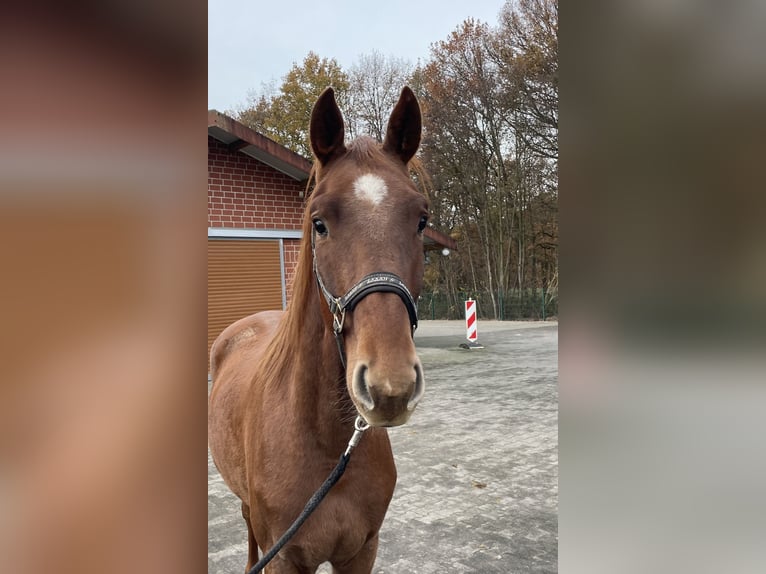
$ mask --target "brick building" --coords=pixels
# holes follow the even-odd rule
[[[305,189],[311,167],[308,160],[218,111],[210,110],[208,117],[208,349],[219,333],[227,326],[238,319],[261,310],[283,309],[289,300],[300,241]],[[453,239],[431,228],[427,228],[424,235],[425,249],[457,248]]]
[[[304,205],[304,193],[311,166],[308,160],[217,111],[208,111],[208,349],[221,330],[236,320],[260,310],[284,308],[288,300],[301,236],[301,224]]]

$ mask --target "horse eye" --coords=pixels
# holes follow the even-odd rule
[[[328,234],[328,230],[324,223],[321,219],[315,218],[312,222],[316,233],[322,236],[326,236]]]
[[[428,221],[428,217],[426,215],[422,215],[419,221],[418,228],[418,233],[422,233],[424,230],[426,226]]]

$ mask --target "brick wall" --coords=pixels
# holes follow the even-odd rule
[[[295,230],[301,229],[301,221],[304,205],[298,193],[304,190],[303,184],[276,170],[240,152],[230,152],[225,145],[208,135],[209,154],[208,159],[209,170],[208,189],[208,227]]]
[[[226,145],[208,135],[208,227],[265,230],[300,230],[305,201],[298,194],[304,190],[304,184],[240,152],[230,152]],[[283,239],[287,295],[289,302],[292,290],[292,283],[299,245],[299,240]]]

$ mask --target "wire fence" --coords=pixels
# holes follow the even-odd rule
[[[468,293],[470,292],[446,293],[422,293],[418,301],[418,318],[422,320],[433,319],[442,319],[459,320],[465,318],[465,309],[464,302],[469,298],[476,300],[477,313],[478,319],[505,320],[545,320],[558,315],[558,300],[557,293],[550,293],[542,288],[505,291]]]

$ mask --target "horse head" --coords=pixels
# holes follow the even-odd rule
[[[424,270],[423,233],[428,221],[428,202],[411,179],[408,166],[419,146],[421,133],[420,108],[412,91],[405,86],[390,117],[384,141],[380,144],[369,137],[360,137],[346,147],[344,140],[344,122],[331,88],[326,89],[315,104],[310,122],[310,141],[316,160],[316,185],[306,210],[310,217],[315,274],[319,290],[324,296],[323,314],[329,328],[335,328],[344,362],[348,393],[359,412],[372,426],[394,426],[406,423],[424,393],[423,370],[413,342],[414,329],[417,324],[415,304],[421,290]]]

